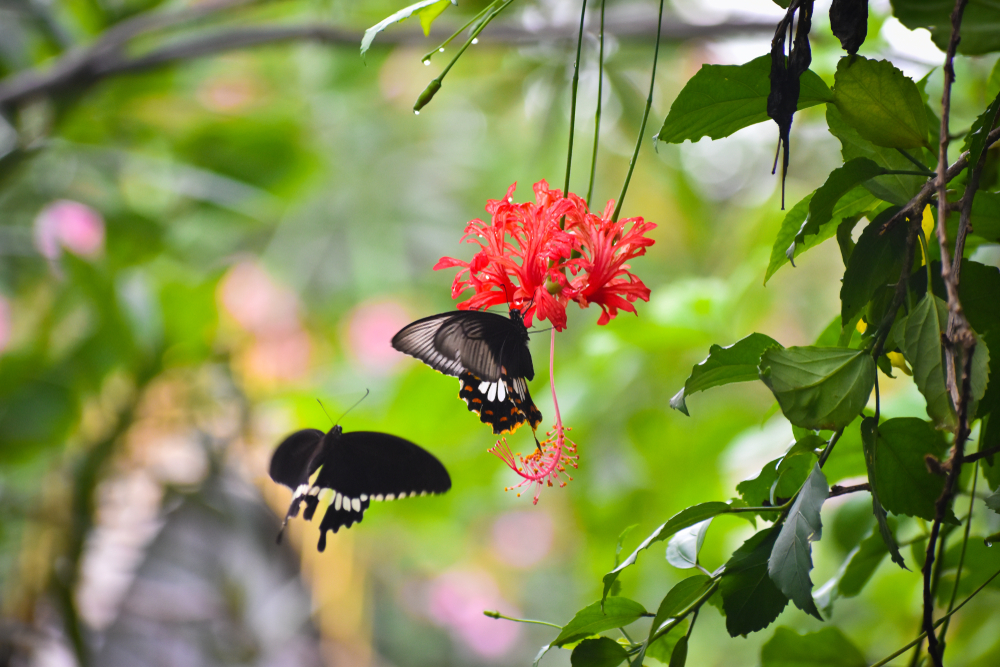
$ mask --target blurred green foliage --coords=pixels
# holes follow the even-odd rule
[[[360,34],[401,6],[387,0],[354,3],[290,0],[242,3],[140,36],[125,51],[137,57],[196,37],[277,25],[336,25],[350,40],[277,42],[180,59],[163,67],[68,82],[39,96],[0,105],[0,609],[0,657],[57,643],[81,656],[125,627],[138,585],[193,543],[156,531],[181,508],[204,502],[224,521],[240,503],[214,501],[221,469],[252,483],[279,515],[288,497],[266,478],[267,457],[285,432],[328,425],[316,397],[336,416],[369,388],[372,395],[344,420],[345,429],[391,431],[430,449],[448,467],[455,485],[446,496],[378,506],[318,558],[313,535],[291,531],[316,612],[286,617],[330,664],[528,664],[559,632],[481,616],[483,609],[563,624],[602,595],[602,577],[620,562],[614,547],[625,526],[624,554],[684,507],[740,496],[753,507],[762,491],[736,484],[768,473],[797,490],[816,459],[812,449],[776,464],[797,434],[759,382],[727,386],[686,398],[692,417],[670,409],[670,400],[710,349],[761,331],[787,347],[816,344],[839,308],[841,257],[832,240],[762,283],[784,215],[770,166],[777,133],[767,122],[720,141],[668,145],[645,139],[622,213],[657,223],[656,244],[631,267],[652,290],[651,301],[599,328],[595,311],[573,311],[557,341],[555,366],[562,415],[579,447],[580,468],[566,489],[544,489],[537,505],[502,490],[517,479],[487,450],[495,441],[457,399],[455,382],[386,349],[391,333],[411,319],[451,309],[451,275],[430,270],[440,256],[471,257],[460,241],[464,225],[516,181],[521,202],[537,180],[563,185],[574,40],[545,36],[575,32],[576,2],[519,2],[501,19],[545,28],[524,44],[483,41],[466,52],[426,111],[415,117],[412,103],[445,63],[419,61],[447,30],[423,40],[415,20],[389,27],[360,59]],[[765,664],[780,644],[839,652],[844,636],[874,660],[916,637],[919,577],[882,558],[860,596],[839,568],[855,547],[868,556],[873,524],[870,499],[844,496],[824,505],[825,536],[813,548],[816,587],[839,576],[840,597],[825,615],[833,631],[789,605],[778,619],[779,629],[721,642],[728,620],[707,605],[690,640],[691,665]],[[21,72],[41,72],[125,19],[182,11],[186,5],[145,0],[0,3],[0,90]],[[651,35],[616,38],[612,27],[606,48],[605,96],[593,209],[618,195],[641,117],[652,49]],[[223,557],[204,575],[220,583],[227,618],[244,632],[214,664],[267,663],[254,605],[302,607],[302,600],[261,594],[285,581],[264,567],[229,567]],[[662,45],[652,115],[664,119],[675,97],[703,63],[741,65],[768,52],[769,34],[754,32],[733,38],[672,40]],[[818,187],[863,139],[834,130],[836,113],[805,108],[793,128],[787,207]],[[986,665],[1000,654],[991,609],[996,582],[953,625],[948,654]],[[667,564],[659,542],[619,578],[620,593],[655,611],[667,591],[690,574]],[[953,127],[969,127],[995,94],[994,55],[958,60]],[[586,190],[598,69],[591,22],[583,56],[572,191]],[[709,572],[762,539],[750,513],[716,517],[698,557]],[[894,417],[925,417],[922,397],[910,378],[880,379],[883,410]],[[857,418],[824,470],[832,483],[866,475]],[[965,595],[997,569],[988,549],[970,542],[959,595]],[[841,46],[817,27],[812,71],[832,85]],[[892,55],[900,44],[874,7],[862,55]],[[535,400],[550,419],[546,346],[535,341]],[[941,72],[921,60],[905,64],[930,99],[940,99]],[[610,26],[638,11],[656,25],[651,6],[623,0],[607,3]],[[489,3],[463,1],[435,22],[457,28]],[[898,539],[918,554],[923,524],[910,519]],[[997,533],[997,518],[979,508],[976,532]],[[54,253],[40,240],[48,218],[58,220]],[[126,556],[111,558],[101,548],[129,536]],[[266,522],[232,522],[229,530],[268,532]],[[652,645],[668,661],[679,631]],[[543,664],[569,664],[569,651],[551,649]],[[959,558],[949,542],[941,591]],[[773,23],[783,12],[761,1],[753,7]],[[514,450],[534,447],[527,433],[510,437]],[[676,6],[682,18],[718,10]],[[189,532],[204,547],[212,529]],[[999,258],[985,243],[977,259]]]

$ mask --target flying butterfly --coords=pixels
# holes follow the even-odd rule
[[[389,501],[410,496],[444,493],[452,487],[448,472],[438,459],[418,445],[399,437],[379,432],[344,432],[339,425],[334,425],[328,433],[315,429],[304,429],[291,434],[278,446],[271,459],[269,471],[271,479],[294,490],[293,498],[278,536],[279,543],[287,521],[298,515],[302,502],[306,505],[303,518],[310,522],[322,502],[326,504],[326,511],[320,525],[319,552],[325,551],[328,530],[335,533],[341,528],[361,522],[372,501]]]
[[[535,376],[528,344],[528,333],[520,309],[512,308],[508,318],[490,312],[469,310],[448,312],[421,319],[406,326],[392,338],[392,347],[420,360],[441,373],[458,377],[460,382],[459,397],[466,401],[469,410],[478,413],[481,421],[492,426],[494,434],[511,433],[527,421],[534,431],[541,422],[543,417],[532,401],[526,382]]]

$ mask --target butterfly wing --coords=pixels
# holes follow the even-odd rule
[[[337,532],[341,527],[348,527],[360,521],[372,501],[392,500],[409,496],[444,493],[451,488],[451,480],[445,468],[436,457],[414,443],[389,434],[374,432],[351,432],[329,439],[324,462],[313,486],[324,490],[324,495],[329,504],[320,526],[319,551],[325,550],[327,531]],[[309,495],[304,518],[311,519],[320,501]]]
[[[454,311],[421,319],[405,327],[392,338],[394,348],[419,359],[433,368],[447,375],[458,376],[469,370],[482,379],[494,382],[499,380],[504,367],[510,373],[532,379],[534,375],[527,343],[526,330],[510,319],[494,313],[477,311]]]
[[[282,531],[289,518],[297,515],[301,503],[309,490],[309,479],[323,463],[323,445],[324,433],[316,429],[304,429],[289,435],[278,447],[272,456],[269,469],[271,479],[293,490],[293,497],[282,526]],[[278,539],[279,543],[283,532],[279,531]]]
[[[482,379],[470,372],[460,375],[460,390],[459,397],[465,401],[470,411],[478,413],[481,421],[492,426],[494,434],[514,433],[526,420],[534,431],[542,421],[542,415],[534,404],[527,387],[527,383],[523,377],[511,377],[504,373],[498,381],[490,382]]]

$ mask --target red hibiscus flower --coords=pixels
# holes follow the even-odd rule
[[[590,213],[584,200],[571,192],[564,197],[560,190],[550,190],[544,179],[534,186],[535,202],[515,204],[512,196],[517,184],[512,185],[502,200],[488,200],[486,210],[491,216],[490,223],[477,218],[468,223],[462,240],[477,244],[480,249],[469,262],[449,257],[442,257],[433,269],[460,267],[452,286],[453,298],[472,288],[473,295],[459,304],[459,309],[480,309],[504,303],[521,311],[529,327],[534,316],[550,321],[557,330],[566,329],[566,303],[574,301],[584,308],[595,302],[603,310],[597,324],[606,324],[621,310],[635,312],[634,302],[638,299],[649,301],[649,290],[631,271],[627,261],[642,254],[654,241],[644,235],[657,226],[640,217],[617,221],[610,220],[614,202],[610,202],[601,216]]]

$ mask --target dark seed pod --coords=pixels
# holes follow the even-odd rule
[[[829,15],[833,34],[840,40],[843,49],[854,56],[867,37],[868,17],[868,0],[833,0],[830,9]]]
[[[813,9],[813,0],[802,0],[791,4],[785,18],[779,23],[772,43],[770,81],[770,90],[767,102],[767,114],[779,126],[779,150],[782,154],[782,208],[784,208],[784,184],[789,161],[789,142],[792,120],[797,107],[800,91],[800,75],[807,70],[811,62],[811,50],[809,42],[809,34]],[[797,13],[797,20],[794,30],[794,36],[787,58],[785,54],[786,38],[791,31],[792,23]],[[777,168],[778,155],[776,155],[773,173]]]

